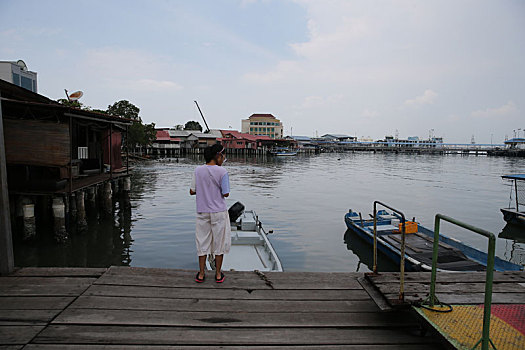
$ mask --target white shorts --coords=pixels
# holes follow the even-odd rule
[[[229,252],[231,244],[231,229],[228,211],[222,211],[224,212],[210,213],[197,213],[196,222],[196,242],[197,254],[200,256],[211,254],[217,255],[221,255]]]

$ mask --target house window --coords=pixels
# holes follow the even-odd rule
[[[21,77],[21,84],[20,86],[24,88],[32,91],[32,79],[22,76]]]
[[[13,80],[13,84],[18,85],[16,86],[20,86],[20,75],[13,72],[12,74]]]

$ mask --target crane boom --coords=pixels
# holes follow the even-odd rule
[[[205,124],[206,128],[206,132],[209,133],[210,131],[210,130],[207,123],[201,110],[196,100],[194,100],[195,104],[196,104],[202,118]]]

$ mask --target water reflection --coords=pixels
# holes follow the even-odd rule
[[[516,264],[525,265],[525,229],[523,226],[511,224],[507,224],[503,229],[498,236],[500,238],[506,239],[505,246],[506,250],[504,255],[506,259]]]
[[[31,242],[23,242],[16,236],[14,240],[15,266],[84,267],[107,267],[112,265],[123,266],[130,266],[133,240],[131,236],[132,221],[131,216],[131,208],[121,205],[123,201],[119,200],[115,202],[114,212],[116,216],[105,217],[92,210],[87,213],[88,228],[82,231],[71,228],[69,241],[63,245],[57,245],[53,239],[52,225],[42,225],[37,228],[37,235],[35,240]]]
[[[360,272],[373,271],[373,246],[368,243],[353,231],[348,229],[344,235],[344,241],[348,250],[349,250],[359,257],[359,262],[355,271]],[[392,262],[379,251],[378,254],[378,272],[399,271],[399,267]]]

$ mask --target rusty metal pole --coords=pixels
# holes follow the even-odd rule
[[[14,271],[14,257],[12,241],[12,236],[10,216],[9,201],[7,182],[5,147],[4,136],[2,110],[1,94],[0,97],[0,275],[5,275]]]

